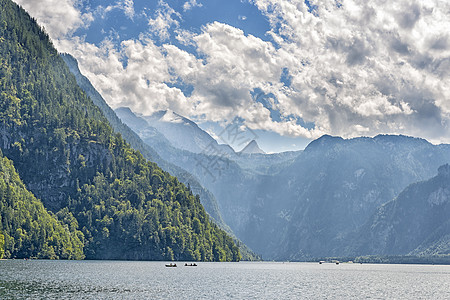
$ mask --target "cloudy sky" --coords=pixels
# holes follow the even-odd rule
[[[14,0],[20,4],[46,28],[59,51],[70,53],[79,60],[80,68],[113,108],[126,106],[147,116],[158,110],[171,109],[198,122],[214,135],[220,132],[220,128],[237,117],[243,128],[250,128],[258,134],[262,148],[268,152],[303,148],[307,142],[324,134],[339,135],[347,138],[380,134],[404,134],[425,138],[434,143],[450,143],[450,2],[446,0],[399,0],[395,1],[375,0],[362,1],[340,0],[307,1],[291,0],[146,0],[101,1],[97,0]]]

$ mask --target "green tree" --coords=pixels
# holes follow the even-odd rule
[[[4,247],[5,241],[4,236],[0,231],[0,258],[1,260],[4,256],[5,250],[4,252]]]

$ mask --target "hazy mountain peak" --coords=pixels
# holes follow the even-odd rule
[[[168,109],[166,110],[161,110],[153,113],[152,115],[148,116],[141,116],[150,122],[151,123],[158,122],[176,124],[182,124],[187,126],[191,126],[198,129],[198,125],[196,123],[185,117],[172,110]]]
[[[126,107],[120,107],[118,108],[114,111],[118,111],[124,113],[130,114],[134,114],[131,110],[130,108]]]
[[[173,111],[171,110],[166,110],[164,114],[160,119],[160,121],[165,122],[173,123],[177,123],[180,124],[184,122],[184,118]]]
[[[240,151],[240,153],[251,154],[265,154],[265,152],[259,147],[258,143],[254,140],[252,140],[247,146]]]
[[[341,137],[339,137],[328,135],[324,135],[319,138],[311,142],[305,149],[305,151],[315,149],[316,147],[320,147],[326,145],[333,145],[336,143],[345,140]]]
[[[132,128],[139,128],[148,126],[148,123],[143,119],[137,116],[130,108],[126,107],[120,107],[115,110],[115,112],[117,115],[121,120],[123,122]]]

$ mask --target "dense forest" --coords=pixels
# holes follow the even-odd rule
[[[0,243],[0,258],[4,257],[25,258],[31,257],[40,258],[55,259],[59,258],[66,259],[84,259],[83,248],[83,234],[78,230],[78,224],[71,214],[66,210],[64,212],[66,220],[71,220],[71,224],[63,224],[57,220],[57,218],[46,210],[41,202],[35,198],[33,194],[28,191],[15,170],[11,161],[3,156],[0,150],[0,226],[1,230]]]
[[[236,261],[240,259],[240,253],[232,238],[210,221],[198,197],[193,195],[192,191],[172,176],[144,158],[138,151],[133,150],[120,135],[115,133],[101,112],[78,86],[75,79],[45,33],[25,11],[9,0],[0,0],[0,146],[5,156],[13,161],[18,173],[28,189],[42,200],[46,208],[53,212],[69,231],[74,232],[79,228],[79,239],[84,241],[84,255],[90,259],[195,260],[214,261]],[[5,230],[0,228],[5,236]]]
[[[4,241],[4,236],[0,230],[0,258],[1,260],[4,256],[5,251],[4,250],[4,245],[5,239]]]

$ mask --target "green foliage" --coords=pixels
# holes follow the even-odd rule
[[[160,169],[156,164],[148,162],[139,152],[132,149],[119,135],[115,134],[101,112],[77,85],[75,79],[60,56],[52,46],[48,37],[24,11],[8,0],[1,0],[0,21],[0,140],[5,156],[13,160],[22,179],[32,192],[42,200],[47,208],[54,212],[74,238],[75,249],[84,244],[86,257],[92,259],[191,260],[218,261],[236,261],[240,259],[239,249],[228,235],[210,221],[198,197],[176,179]],[[66,257],[50,244],[44,244],[46,257]],[[13,234],[20,239],[25,232],[18,224]],[[8,247],[10,234],[5,239]]]
[[[4,236],[0,231],[0,258],[1,260],[4,256],[5,250],[4,252],[4,247],[5,241]]]
[[[149,163],[137,152],[131,149],[117,135],[116,144],[111,147],[114,163],[106,168],[112,169],[129,170],[125,172],[98,172],[90,184],[84,184],[73,198],[69,207],[75,214],[87,238],[86,252],[89,258],[132,259],[229,261],[239,259],[239,252],[230,237],[210,221],[198,198],[174,177],[158,168],[155,164]],[[222,250],[221,255],[215,254],[216,245]]]
[[[70,228],[62,224],[52,215],[48,213],[41,202],[37,199],[25,187],[14,168],[11,161],[3,156],[0,151],[0,232],[0,259],[4,255],[8,258],[27,258],[32,257],[54,259],[62,258],[65,259],[83,259],[83,236],[81,232],[77,230],[78,226],[76,225]]]

